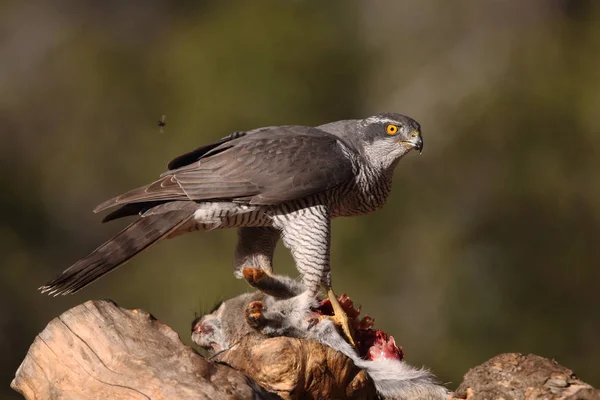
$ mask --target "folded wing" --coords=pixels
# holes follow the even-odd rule
[[[215,144],[202,147],[175,159],[169,164],[180,168],[168,171],[158,180],[148,185],[130,191],[100,204],[94,211],[98,212],[111,207],[136,203],[157,204],[168,201],[183,200],[203,201],[218,200],[232,201],[252,204],[273,205],[307,196],[328,190],[352,179],[354,175],[352,162],[348,155],[352,150],[337,137],[314,128],[297,126],[267,128],[248,134],[235,133]]]

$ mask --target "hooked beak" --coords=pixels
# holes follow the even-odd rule
[[[423,140],[420,132],[417,132],[417,135],[409,140],[404,142],[411,146],[415,149],[419,151],[420,155],[422,153],[423,147]]]
[[[423,147],[423,142],[421,134],[419,133],[417,137],[415,139],[411,140],[411,144],[413,144],[414,148],[419,151],[420,155],[422,153]]]

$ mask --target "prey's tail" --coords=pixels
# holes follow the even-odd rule
[[[437,383],[435,376],[425,369],[413,367],[403,361],[392,359],[386,359],[366,360],[361,358],[339,333],[331,320],[323,320],[308,331],[307,338],[315,340],[325,345],[333,348],[351,358],[356,366],[366,371],[373,381],[379,395],[384,399],[443,400],[447,400],[450,393],[447,388]]]
[[[55,296],[74,293],[123,264],[139,253],[168,236],[191,219],[193,215],[189,210],[176,210],[157,214],[153,214],[141,217],[115,236],[100,246],[86,257],[80,260],[64,271],[54,280],[39,288],[40,292]]]

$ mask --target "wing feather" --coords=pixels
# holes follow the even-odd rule
[[[304,197],[330,189],[354,178],[354,166],[347,154],[352,148],[335,136],[315,128],[298,126],[262,128],[247,135],[235,133],[213,145],[207,145],[176,159],[168,165],[181,167],[167,172],[158,180],[148,185],[130,191],[101,204],[93,211],[97,212],[114,206],[133,203],[180,200],[206,201],[215,199],[256,204],[272,205]]]

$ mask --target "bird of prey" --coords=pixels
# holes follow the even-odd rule
[[[259,268],[271,274],[274,249],[279,239],[290,249],[303,283],[311,295],[316,295],[323,286],[334,307],[335,319],[342,327],[346,335],[352,341],[347,317],[340,306],[332,289],[330,266],[330,221],[333,217],[362,215],[381,208],[390,192],[393,172],[400,158],[412,149],[422,151],[423,143],[419,124],[411,118],[393,113],[386,113],[358,120],[342,120],[315,127],[303,126],[272,126],[233,134],[173,159],[158,180],[104,202],[95,208],[94,212],[120,207],[104,218],[103,222],[137,214],[137,219],[114,237],[64,271],[55,279],[39,289],[52,295],[74,293],[122,264],[159,241],[193,231],[208,231],[219,228],[237,228],[239,236],[234,261],[234,275],[241,279],[243,267]]]

